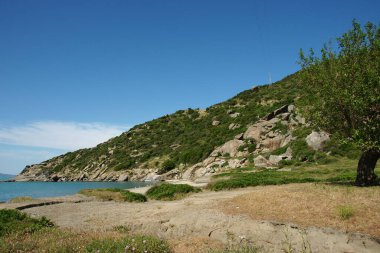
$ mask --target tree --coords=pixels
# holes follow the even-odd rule
[[[370,22],[362,29],[361,25],[354,20],[350,30],[337,39],[337,51],[333,50],[331,45],[326,45],[322,48],[320,57],[316,57],[312,49],[307,57],[301,49],[300,56],[300,64],[302,68],[299,74],[299,83],[305,88],[307,96],[311,102],[305,109],[306,116],[318,127],[338,136],[341,141],[353,143],[363,151],[359,160],[357,170],[356,185],[361,186],[373,185],[377,183],[377,177],[374,172],[377,161],[380,157],[380,29]]]

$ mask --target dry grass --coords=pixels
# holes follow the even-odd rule
[[[25,234],[21,236],[16,233],[3,238],[4,245],[8,245],[3,250],[6,252],[41,252],[43,249],[46,252],[86,252],[85,246],[93,240],[99,240],[105,238],[114,239],[118,239],[122,238],[122,234],[115,232],[75,232],[68,230],[63,230],[54,228],[52,229],[46,229],[30,234]]]
[[[87,196],[92,196],[97,198],[98,199],[107,201],[111,201],[111,200],[120,202],[124,201],[123,198],[122,194],[119,192],[115,192],[102,190],[96,189],[84,189],[79,192],[79,193]]]
[[[223,212],[234,215],[241,214],[247,215],[256,220],[272,220],[284,222],[291,222],[306,226],[329,227],[352,232],[359,232],[371,235],[376,237],[380,237],[380,187],[361,188],[350,186],[342,186],[322,184],[290,184],[292,185],[270,186],[255,187],[251,193],[245,194],[224,202],[220,204]],[[338,210],[343,206],[350,207],[354,212],[346,219],[342,219],[341,215]]]
[[[105,189],[83,189],[79,191],[79,193],[88,196],[92,196],[98,199],[108,201],[116,201],[121,202],[125,201],[130,202],[146,202],[147,198],[143,195],[138,193],[131,192],[127,190],[120,189],[114,188],[109,188]]]
[[[21,203],[35,200],[32,197],[28,196],[19,196],[21,197],[16,197],[9,200],[9,203]]]

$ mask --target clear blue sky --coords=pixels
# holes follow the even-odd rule
[[[320,48],[326,42],[333,40],[351,27],[351,21],[355,18],[362,24],[368,21],[380,24],[380,0],[346,1],[218,1],[197,0],[187,1],[127,0],[113,1],[79,0],[44,1],[38,0],[0,0],[0,172],[17,173],[27,164],[41,161],[49,157],[82,147],[92,146],[137,124],[185,108],[204,108],[228,98],[255,85],[267,83],[271,72],[273,82],[300,69],[297,64],[299,48]]]

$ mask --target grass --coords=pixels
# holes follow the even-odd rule
[[[338,214],[341,219],[343,220],[347,220],[351,218],[355,213],[355,211],[353,207],[349,205],[345,205],[343,206],[339,206],[337,209]]]
[[[112,201],[129,202],[146,202],[147,198],[143,195],[138,193],[134,193],[127,190],[114,188],[108,188],[104,189],[83,189],[78,193],[88,196],[93,196],[97,198],[98,199],[109,201],[114,200]]]
[[[26,202],[34,200],[32,197],[28,196],[19,196],[21,197],[16,197],[9,200],[9,203],[19,203]]]
[[[165,252],[170,252],[168,244],[164,241],[154,237],[146,236],[135,236],[133,237],[128,237],[117,240],[109,239],[105,239],[95,240],[90,243],[86,247],[87,252],[95,252],[93,253],[100,252],[158,252],[156,253]]]
[[[342,183],[353,184],[356,177],[356,171],[357,161],[346,158],[341,158],[339,159],[333,159],[329,164],[315,164],[302,166],[295,168],[291,171],[261,170],[257,170],[253,168],[247,169],[234,170],[214,176],[214,181],[209,184],[208,188],[215,191],[225,190],[237,188],[242,188],[251,186],[266,185],[276,185],[294,183],[319,182]],[[379,165],[375,171],[378,175],[380,172],[380,166]]]
[[[326,183],[311,183],[307,184],[295,184],[272,186],[271,187],[261,186],[253,188],[247,193],[219,203],[219,208],[228,215],[246,215],[254,220],[270,220],[287,223],[288,222],[294,223],[304,227],[316,226],[317,227],[328,227],[351,232],[358,232],[380,238],[380,194],[380,186],[368,187],[359,187],[347,185],[341,185]]]
[[[0,209],[0,238],[10,234],[15,233],[21,234],[30,233],[40,230],[44,228],[53,226],[53,223],[44,217],[37,219],[31,217],[19,211],[11,209]]]
[[[163,184],[156,185],[149,189],[146,194],[149,198],[159,200],[176,200],[184,198],[186,196],[191,193],[196,192],[200,192],[201,190],[192,186],[185,184],[175,184],[161,183]]]
[[[96,232],[77,232],[56,228],[50,221],[45,218],[35,219],[17,210],[3,209],[0,212],[0,252],[8,253],[15,252],[76,252],[80,253],[89,252],[152,252],[162,253],[165,252],[169,253],[171,250],[167,242],[155,237],[129,234],[127,230],[119,230]]]

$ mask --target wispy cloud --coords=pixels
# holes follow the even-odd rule
[[[35,122],[20,126],[0,128],[0,143],[36,147],[42,147],[66,150],[76,150],[76,149],[93,147],[100,143],[105,141],[120,134],[128,129],[128,126],[110,125],[99,123],[84,123],[70,122],[48,121],[44,121],[42,122]]]

